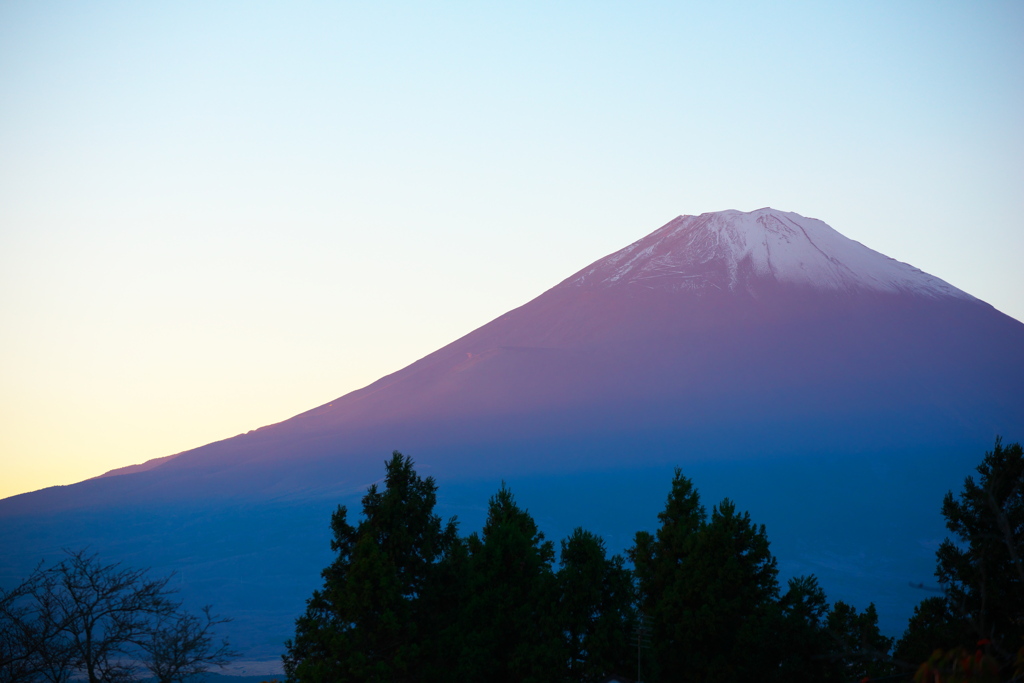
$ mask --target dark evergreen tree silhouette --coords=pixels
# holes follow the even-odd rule
[[[456,677],[465,680],[517,683],[541,683],[564,678],[567,654],[557,619],[557,585],[552,568],[554,554],[552,542],[546,541],[528,512],[518,507],[510,490],[503,484],[501,488],[490,500],[487,518],[481,534],[472,534],[468,540],[468,578],[461,618],[461,645],[457,659]]]
[[[641,610],[651,619],[653,657],[650,680],[692,680],[745,681],[773,675],[778,667],[779,652],[771,641],[779,626],[777,567],[763,526],[755,527],[747,513],[739,514],[728,498],[713,510],[709,521],[692,482],[677,469],[657,534],[638,533],[631,552],[638,580]]]
[[[332,548],[338,556],[323,572],[324,586],[310,597],[305,614],[297,620],[295,639],[288,642],[283,660],[288,678],[293,681],[420,681],[431,644],[425,625],[423,594],[439,562],[457,538],[454,519],[445,524],[433,512],[436,501],[436,486],[432,478],[422,479],[415,473],[412,460],[396,451],[387,463],[384,490],[372,485],[362,500],[364,517],[355,528],[347,522],[347,509],[341,505],[332,517]]]
[[[1004,445],[998,436],[992,451],[987,452],[977,468],[978,479],[968,476],[958,497],[948,491],[940,508],[953,538],[947,538],[938,548],[936,574],[945,594],[925,599],[917,608],[897,648],[897,657],[905,662],[921,663],[935,650],[944,650],[947,657],[932,656],[928,665],[940,674],[956,660],[949,652],[957,651],[985,659],[1007,676],[1024,673],[1024,608],[1024,450],[1019,443]]]
[[[701,627],[695,615],[703,601],[700,591],[686,579],[695,572],[700,532],[706,522],[706,511],[692,482],[677,469],[673,478],[665,509],[657,515],[661,525],[654,534],[644,531],[636,533],[634,546],[629,550],[637,581],[639,608],[649,629],[652,646],[645,670],[645,678],[653,681],[678,679],[686,668],[688,644],[697,640]]]
[[[972,636],[969,622],[962,614],[954,613],[950,608],[950,604],[946,597],[937,595],[926,598],[916,606],[902,637],[899,641],[894,652],[894,659],[907,669],[912,670],[930,658],[936,650],[948,651],[976,641],[976,636]]]
[[[631,573],[625,568],[623,558],[617,555],[607,559],[604,542],[591,532],[577,527],[569,537],[561,542],[560,567],[557,575],[559,592],[558,615],[568,654],[567,664],[569,680],[593,683],[612,673],[624,674],[635,667],[635,650],[632,639],[636,623],[634,609],[635,594]]]
[[[826,619],[826,630],[833,641],[830,658],[839,664],[843,680],[860,680],[892,675],[894,671],[890,656],[893,640],[882,635],[878,627],[878,614],[873,602],[862,613],[853,606],[838,600],[829,612]]]
[[[828,654],[835,651],[835,640],[827,633],[826,620],[829,608],[826,596],[814,575],[791,578],[779,602],[781,618],[778,630],[768,641],[779,650],[780,659],[777,680],[789,683],[836,683],[845,681],[841,666]]]
[[[988,640],[1004,650],[1016,650],[1024,636],[1024,493],[1024,452],[1018,442],[1005,447],[997,437],[993,450],[987,453],[977,469],[979,480],[967,476],[959,498],[948,492],[943,501],[942,513],[955,539],[946,539],[938,549],[936,575],[945,588],[953,610],[966,616],[978,638]]]

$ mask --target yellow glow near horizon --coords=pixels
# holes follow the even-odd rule
[[[929,3],[845,5],[793,3],[645,4],[586,3],[493,5],[170,3],[7,3],[0,6],[0,369],[0,497],[86,478],[286,419],[392,372],[542,292],[592,261],[638,239],[679,214],[770,206],[819,218],[853,239],[946,280],[1019,319],[1024,319],[1023,130],[1024,3]]]

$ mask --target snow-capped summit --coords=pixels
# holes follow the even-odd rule
[[[888,257],[844,236],[822,221],[769,207],[750,212],[732,210],[678,217],[642,239],[595,263],[569,278],[565,283],[591,287],[603,287],[627,284],[655,289],[698,290],[713,288],[732,291],[756,290],[759,281],[806,285],[820,290],[843,291],[874,291],[972,299],[970,295],[937,278],[907,264]]]

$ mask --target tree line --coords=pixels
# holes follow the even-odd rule
[[[601,538],[580,527],[560,543],[559,553],[504,484],[490,500],[483,531],[460,537],[455,519],[444,521],[435,513],[437,487],[433,479],[417,476],[412,459],[396,452],[387,463],[383,487],[371,486],[362,502],[362,518],[353,526],[343,505],[331,518],[333,561],[323,572],[324,586],[313,593],[282,658],[289,682],[318,683],[341,681],[599,681],[611,674],[650,681],[758,681],[961,680],[1007,680],[1020,670],[1024,632],[1024,565],[1024,463],[1018,443],[1004,448],[999,440],[979,467],[980,483],[968,478],[960,498],[947,495],[942,511],[954,536],[939,548],[937,575],[946,592],[921,602],[899,642],[880,634],[874,604],[861,611],[841,601],[830,604],[815,576],[794,577],[782,588],[765,530],[726,498],[708,512],[692,482],[676,469],[656,532],[638,532],[626,558],[609,555]]]
[[[1024,679],[1024,458],[1020,443],[1004,446],[999,438],[957,496],[947,493],[941,510],[951,535],[937,551],[936,575],[943,591],[920,602],[899,642],[880,634],[874,604],[861,611],[839,600],[831,605],[814,575],[794,577],[782,588],[765,529],[727,498],[707,511],[693,483],[676,469],[656,532],[638,532],[626,556],[609,556],[601,538],[579,527],[555,548],[504,484],[490,500],[483,530],[460,537],[455,519],[443,521],[435,512],[437,485],[416,473],[412,459],[396,452],[387,463],[383,487],[371,486],[362,500],[362,518],[353,526],[343,505],[331,516],[333,562],[322,571],[323,586],[312,594],[282,657],[288,680],[297,683],[357,681],[600,681],[613,674],[654,683],[673,681],[816,681],[913,680],[922,683]],[[42,565],[13,590],[0,590],[0,683],[132,681],[145,674],[161,683],[180,682],[236,655],[214,632],[228,620],[205,609],[198,615],[185,611],[167,581],[77,550],[49,568]]]

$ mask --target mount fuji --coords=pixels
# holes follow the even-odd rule
[[[464,533],[480,525],[487,499],[505,479],[551,538],[562,538],[579,524],[603,535],[613,551],[626,548],[636,530],[653,528],[676,465],[695,482],[709,506],[727,495],[767,528],[784,575],[816,573],[830,598],[878,605],[883,627],[897,636],[921,594],[908,584],[931,580],[935,547],[944,535],[939,509],[944,491],[958,488],[999,434],[1012,441],[1024,438],[1024,325],[938,278],[851,241],[819,220],[768,208],[678,217],[642,239],[590,265],[534,299],[397,372],[284,422],[76,484],[0,500],[0,583],[7,584],[62,548],[88,545],[108,558],[179,572],[184,597],[236,618],[234,639],[253,659],[274,657],[329,559],[327,516],[339,502],[357,512],[362,491],[383,474],[383,460],[396,449],[414,456],[419,472],[438,479],[441,514],[458,514]]]

